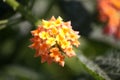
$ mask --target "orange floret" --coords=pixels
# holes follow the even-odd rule
[[[64,66],[65,62],[64,59],[66,54],[69,57],[75,56],[76,55],[72,47],[73,45],[77,47],[81,43],[79,43],[78,39],[80,36],[79,37],[78,32],[74,31],[73,30],[71,24],[71,22],[63,22],[62,18],[60,17],[59,16],[56,20],[55,17],[52,17],[51,19],[47,21],[48,20],[42,20],[42,24],[35,30],[31,31],[31,32],[33,36],[33,38],[31,38],[32,43],[33,42],[29,47],[35,49],[36,51],[35,57],[41,57],[41,61],[42,63],[45,62],[50,63],[55,62],[62,66]]]
[[[104,29],[104,33],[107,34],[114,35],[115,37],[120,39],[119,33],[120,35],[120,28],[119,30],[120,26],[120,0],[98,0],[98,4],[99,14],[100,20],[103,22],[107,22],[107,25]]]

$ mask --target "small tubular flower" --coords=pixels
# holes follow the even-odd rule
[[[78,47],[80,44],[78,40],[80,36],[79,37],[78,32],[74,31],[73,31],[70,20],[69,22],[64,22],[62,18],[60,17],[57,18],[53,17],[51,19],[47,21],[48,20],[42,20],[42,24],[38,26],[39,27],[35,30],[31,31],[31,32],[33,36],[33,38],[31,38],[31,40],[32,44],[29,47],[36,50],[35,58],[36,57],[41,57],[41,63],[46,62],[50,64],[50,63],[55,62],[62,66],[64,66],[65,62],[64,59],[66,54],[69,57],[75,56],[76,55],[74,51],[72,46],[74,45],[74,46]]]
[[[120,39],[120,34],[119,36],[120,32],[120,0],[97,0],[98,2],[99,16],[101,21],[103,22],[107,22],[106,28],[105,26],[103,33],[104,32],[106,34],[112,35],[117,38]]]

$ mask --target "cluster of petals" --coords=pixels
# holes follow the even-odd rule
[[[41,58],[41,62],[45,62],[50,63],[55,62],[62,66],[64,66],[65,62],[64,60],[65,56],[65,55],[69,57],[75,56],[76,55],[73,49],[73,45],[74,46],[78,47],[80,43],[79,42],[78,40],[80,36],[79,37],[78,32],[73,30],[71,24],[71,22],[70,21],[66,22],[63,21],[61,17],[58,17],[57,19],[53,16],[50,20],[46,21],[48,20],[42,20],[42,21],[41,25],[38,26],[36,30],[31,31],[33,38],[31,38],[32,43],[33,42],[29,47],[35,49],[36,51],[36,52],[35,56],[38,57],[40,56]]]
[[[112,35],[118,39],[120,39],[120,0],[97,0],[98,2],[99,15],[100,19],[102,22],[106,22],[107,24],[105,28],[104,29],[104,33]]]

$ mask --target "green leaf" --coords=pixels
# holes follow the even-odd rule
[[[102,69],[109,75],[112,80],[120,80],[120,50],[116,49],[108,49],[110,50],[106,51],[104,55],[97,56],[95,60],[94,61],[95,63],[99,65],[101,69]]]
[[[85,56],[80,53],[77,55],[78,59],[85,70],[90,74],[97,80],[111,80],[103,70],[99,68],[99,66],[91,61],[92,60],[87,59]]]

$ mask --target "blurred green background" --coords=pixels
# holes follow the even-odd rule
[[[31,44],[30,40],[28,40],[32,37],[30,31],[36,28],[32,23],[25,19],[25,16],[22,16],[19,12],[12,9],[9,5],[4,2],[4,0],[0,0],[0,80],[95,80],[81,65],[77,59],[75,57],[71,58],[67,58],[66,61],[65,67],[62,67],[58,65],[53,63],[50,65],[46,63],[41,63],[39,57],[37,58],[34,57],[35,51],[27,47]],[[100,23],[98,19],[98,15],[96,7],[96,0],[17,0],[18,2],[24,6],[26,10],[30,10],[34,16],[35,18],[42,19],[48,19],[52,17],[50,16],[54,16],[56,17],[61,16],[65,22],[70,20],[72,23],[73,29],[79,31],[81,36],[80,41],[81,45],[78,49],[79,51],[80,52],[76,51],[77,54],[82,53],[89,59],[90,59],[98,65],[114,80],[119,80],[120,78],[120,67],[119,69],[120,63],[120,42],[119,40],[115,40],[113,37],[105,35],[102,33],[102,29],[104,24]]]

